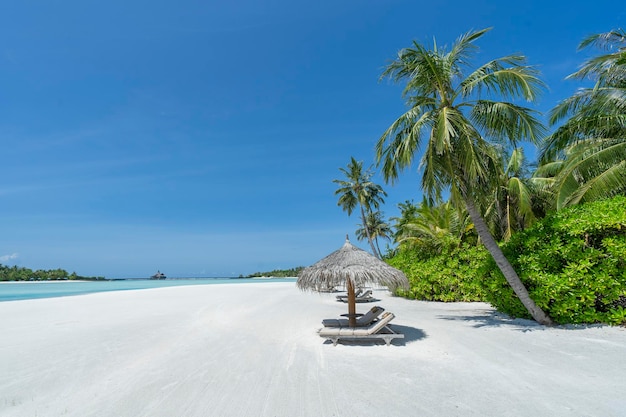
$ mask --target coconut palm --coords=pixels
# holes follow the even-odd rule
[[[386,222],[381,211],[370,211],[366,216],[365,224],[360,224],[358,229],[356,231],[356,236],[358,240],[362,240],[367,239],[368,233],[369,231],[369,236],[373,239],[377,252],[378,259],[382,259],[382,253],[379,245],[378,238],[389,240],[391,239],[392,233],[390,225]]]
[[[392,217],[390,220],[394,221],[393,227],[394,231],[395,229],[393,237],[396,243],[400,243],[403,238],[408,232],[408,225],[417,219],[419,207],[411,200],[406,200],[406,201],[397,205],[400,212],[400,217]]]
[[[507,241],[515,231],[523,230],[536,220],[533,210],[534,184],[529,180],[523,148],[518,147],[509,152],[503,152],[502,165],[498,167],[500,180],[495,189],[492,201],[486,209],[485,216],[488,222],[492,224],[492,232],[500,239]]]
[[[526,288],[504,255],[490,231],[479,209],[498,181],[496,168],[499,156],[490,141],[506,144],[527,140],[535,142],[543,135],[544,129],[532,110],[509,101],[520,98],[533,102],[544,86],[534,68],[525,65],[525,57],[518,55],[512,55],[493,60],[464,75],[469,60],[477,49],[473,43],[490,29],[463,34],[452,46],[449,52],[435,45],[431,50],[416,42],[410,47],[400,51],[397,58],[387,67],[382,76],[407,83],[403,93],[407,100],[410,109],[398,118],[384,133],[376,145],[377,162],[381,166],[385,180],[393,182],[402,170],[410,166],[421,147],[424,147],[420,167],[423,173],[422,187],[428,196],[434,200],[447,190],[454,202],[465,206],[480,238],[520,300],[535,320],[543,324],[552,324],[551,319],[531,299]]]
[[[358,207],[360,211],[361,219],[363,225],[367,225],[367,215],[373,211],[378,209],[387,195],[381,186],[371,181],[373,174],[372,166],[364,171],[362,161],[357,161],[353,156],[350,161],[346,168],[340,168],[340,170],[345,176],[346,180],[336,179],[332,181],[340,186],[335,192],[335,195],[339,195],[338,205],[350,216],[354,210]],[[365,227],[365,232],[373,254],[380,259],[379,254],[374,244],[372,233],[369,228]]]
[[[543,165],[541,175],[553,178],[553,190],[556,196],[557,209],[567,206],[610,196],[626,192],[626,33],[623,29],[590,36],[581,42],[579,49],[595,46],[608,52],[586,61],[579,71],[572,74],[567,78],[583,80],[588,79],[595,82],[593,87],[578,90],[575,94],[559,103],[550,113],[550,123],[554,125],[560,121],[567,119],[544,143],[541,155]]]
[[[431,254],[440,254],[445,247],[460,245],[467,237],[473,226],[465,210],[459,210],[450,202],[434,204],[424,198],[420,205],[415,207],[415,211],[411,219],[401,222],[402,218],[395,218],[396,222],[395,226],[398,232],[396,235],[397,243],[418,247],[420,252]],[[407,207],[412,210],[411,206]]]

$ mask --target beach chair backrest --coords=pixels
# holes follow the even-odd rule
[[[366,291],[360,295],[355,298],[366,298],[371,296],[372,294],[372,290],[368,290]]]
[[[395,316],[392,312],[386,312],[381,316],[380,320],[375,323],[370,327],[368,329],[368,334],[373,334],[377,333],[385,327]]]
[[[385,309],[379,306],[373,306],[367,313],[361,317],[357,318],[357,322],[362,325],[368,325],[378,317],[384,310]]]

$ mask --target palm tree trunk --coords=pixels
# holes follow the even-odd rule
[[[374,239],[376,248],[378,252],[378,256],[382,261],[382,253],[379,246],[378,238],[377,237]]]
[[[374,256],[375,256],[379,259],[381,259],[381,257],[376,248],[371,237],[371,235],[364,210],[363,205],[359,205],[360,209],[362,218],[363,226],[366,232],[367,237]]]
[[[507,241],[512,235],[511,217],[510,210],[510,197],[507,192],[506,201],[507,199],[506,208],[506,225],[507,229],[505,235],[505,241]]]
[[[356,301],[354,284],[351,279],[347,279],[347,283],[348,305],[348,313],[349,327],[353,328],[356,327]]]
[[[543,325],[554,325],[552,319],[539,307],[535,303],[530,297],[526,288],[491,234],[484,220],[475,206],[471,198],[467,197],[465,201],[467,209],[482,242],[485,247],[494,259],[500,270],[511,287],[524,306],[532,316],[534,320]]]

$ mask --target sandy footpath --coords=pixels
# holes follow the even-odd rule
[[[332,294],[302,293],[291,283],[255,283],[176,287],[0,303],[0,417],[74,417],[217,417],[446,416],[626,416],[626,329],[606,327],[544,328],[526,320],[509,320],[482,303],[432,303],[411,301],[389,296],[385,290],[374,290],[381,306],[395,314],[394,327],[406,335],[406,339],[391,346],[366,344],[329,345],[315,333],[322,318],[339,317],[348,307],[335,301]],[[357,310],[364,313],[372,304],[358,304]]]

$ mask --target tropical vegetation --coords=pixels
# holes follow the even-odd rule
[[[87,277],[78,275],[74,272],[70,273],[63,269],[41,270],[41,269],[33,271],[34,270],[24,267],[12,266],[8,266],[0,264],[0,281],[28,281],[71,280],[103,280],[103,277]]]
[[[340,168],[346,179],[336,179],[332,181],[340,187],[335,191],[335,195],[339,195],[338,205],[349,215],[358,207],[361,218],[361,225],[363,233],[360,236],[364,235],[367,239],[374,255],[381,258],[381,254],[374,243],[374,236],[380,236],[381,230],[377,231],[373,228],[368,227],[368,217],[372,223],[372,216],[376,219],[374,213],[384,201],[384,199],[387,195],[381,186],[371,181],[373,174],[372,166],[364,170],[362,161],[357,161],[353,156],[350,161],[346,168]],[[387,231],[382,231],[384,235]]]
[[[503,247],[504,252],[520,275],[534,300],[558,323],[595,323],[626,324],[626,197],[620,196],[607,200],[601,200],[575,206],[550,214],[532,227],[513,236]],[[486,268],[484,283],[485,299],[499,310],[514,316],[528,317],[523,308],[507,286],[500,273],[491,265]]]
[[[358,240],[372,239],[378,258],[382,259],[383,255],[381,250],[379,241],[380,239],[388,241],[391,239],[392,231],[390,225],[385,221],[383,212],[379,211],[369,211],[365,216],[365,223],[360,223],[355,233]]]
[[[626,32],[621,29],[607,33],[592,35],[581,42],[580,49],[595,46],[607,52],[589,60],[576,72],[569,77],[582,80],[588,79],[595,82],[593,87],[580,89],[571,97],[558,104],[550,113],[550,123],[555,124],[566,119],[544,143],[541,158],[542,166],[537,175],[554,179],[550,185],[555,196],[555,202],[557,210],[566,206],[626,193]]]
[[[300,271],[304,269],[303,265],[295,268],[283,269],[276,269],[271,271],[263,272],[255,272],[246,276],[247,278],[268,277],[283,278],[292,277],[296,277]],[[241,275],[240,278],[244,278]]]
[[[500,249],[481,212],[481,207],[494,188],[498,188],[498,146],[513,149],[522,141],[527,140],[538,143],[544,132],[536,111],[516,104],[513,100],[520,98],[532,103],[544,87],[533,67],[526,65],[526,58],[520,55],[510,55],[490,61],[472,70],[466,75],[469,60],[477,49],[474,42],[486,33],[487,29],[462,35],[448,52],[435,44],[431,50],[416,42],[409,48],[403,49],[382,74],[398,82],[406,82],[404,91],[409,110],[398,118],[381,137],[376,146],[376,157],[385,180],[396,180],[403,169],[411,165],[420,146],[425,147],[420,165],[423,173],[422,187],[430,200],[440,198],[444,190],[450,193],[453,204],[462,205],[467,211],[482,242],[495,260],[509,284],[535,320],[544,324],[551,324],[551,320],[534,302],[516,273]]]
[[[375,161],[384,180],[392,186],[404,170],[419,159],[424,198],[418,205],[410,199],[398,206],[401,215],[386,222],[380,210],[384,193],[380,186],[374,194],[356,194],[355,182],[342,182],[337,194],[353,194],[338,203],[349,213],[359,205],[362,209],[362,221],[356,235],[369,240],[373,254],[381,251],[373,242],[378,237],[391,239],[395,246],[384,253],[385,260],[408,275],[412,288],[397,293],[408,298],[443,301],[486,301],[511,316],[532,318],[540,323],[597,323],[626,324],[626,219],[626,63],[626,31],[616,30],[591,36],[581,41],[580,48],[598,47],[602,53],[586,61],[570,78],[594,83],[561,102],[547,115],[552,133],[541,123],[542,114],[530,107],[545,87],[535,67],[528,65],[523,55],[507,55],[476,66],[470,66],[477,50],[476,42],[490,30],[486,29],[463,34],[449,49],[416,42],[400,51],[381,76],[403,85],[408,110],[397,118],[376,142]],[[534,144],[539,150],[538,164],[530,166],[524,153]],[[362,165],[353,159],[344,174],[357,178]],[[366,176],[368,182],[374,173],[369,169]]]

